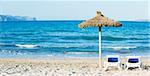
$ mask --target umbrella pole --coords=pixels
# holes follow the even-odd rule
[[[101,32],[101,27],[99,27],[99,67],[102,71],[102,47],[101,44],[102,46],[101,38],[101,34],[102,30]]]

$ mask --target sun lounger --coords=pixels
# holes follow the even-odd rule
[[[106,70],[110,67],[116,67],[120,70],[121,69],[120,58],[118,55],[108,55],[106,56],[107,60],[104,64],[105,68],[103,69]]]
[[[128,68],[133,67],[138,67],[141,71],[141,61],[139,56],[128,56],[127,59],[127,61],[125,65],[126,65],[126,70],[128,70]]]

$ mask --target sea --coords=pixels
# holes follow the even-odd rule
[[[94,27],[80,28],[77,26],[84,20],[59,20],[57,21],[53,20],[51,21],[12,21],[0,22],[0,58],[46,58],[51,57],[66,58],[83,57],[93,58],[97,58],[99,53],[98,52],[99,47],[98,44],[98,27]],[[122,27],[102,27],[102,54],[103,56],[110,55],[116,55],[127,56],[131,55],[146,56],[150,56],[150,22],[134,21],[119,21],[122,23]]]

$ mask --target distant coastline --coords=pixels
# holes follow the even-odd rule
[[[7,21],[35,21],[38,20],[34,17],[22,16],[18,16],[6,15],[0,15],[0,21],[4,22]]]

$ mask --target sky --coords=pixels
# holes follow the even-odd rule
[[[35,17],[39,20],[82,20],[89,19],[95,16],[97,10],[99,10],[107,17],[117,20],[130,20],[149,19],[150,21],[150,14],[149,16],[150,10],[150,4],[148,1],[150,0],[121,0],[123,1],[115,0],[75,0],[77,1],[73,0],[20,0],[22,1],[16,0],[0,0],[0,15],[7,15],[20,16],[24,16]]]

